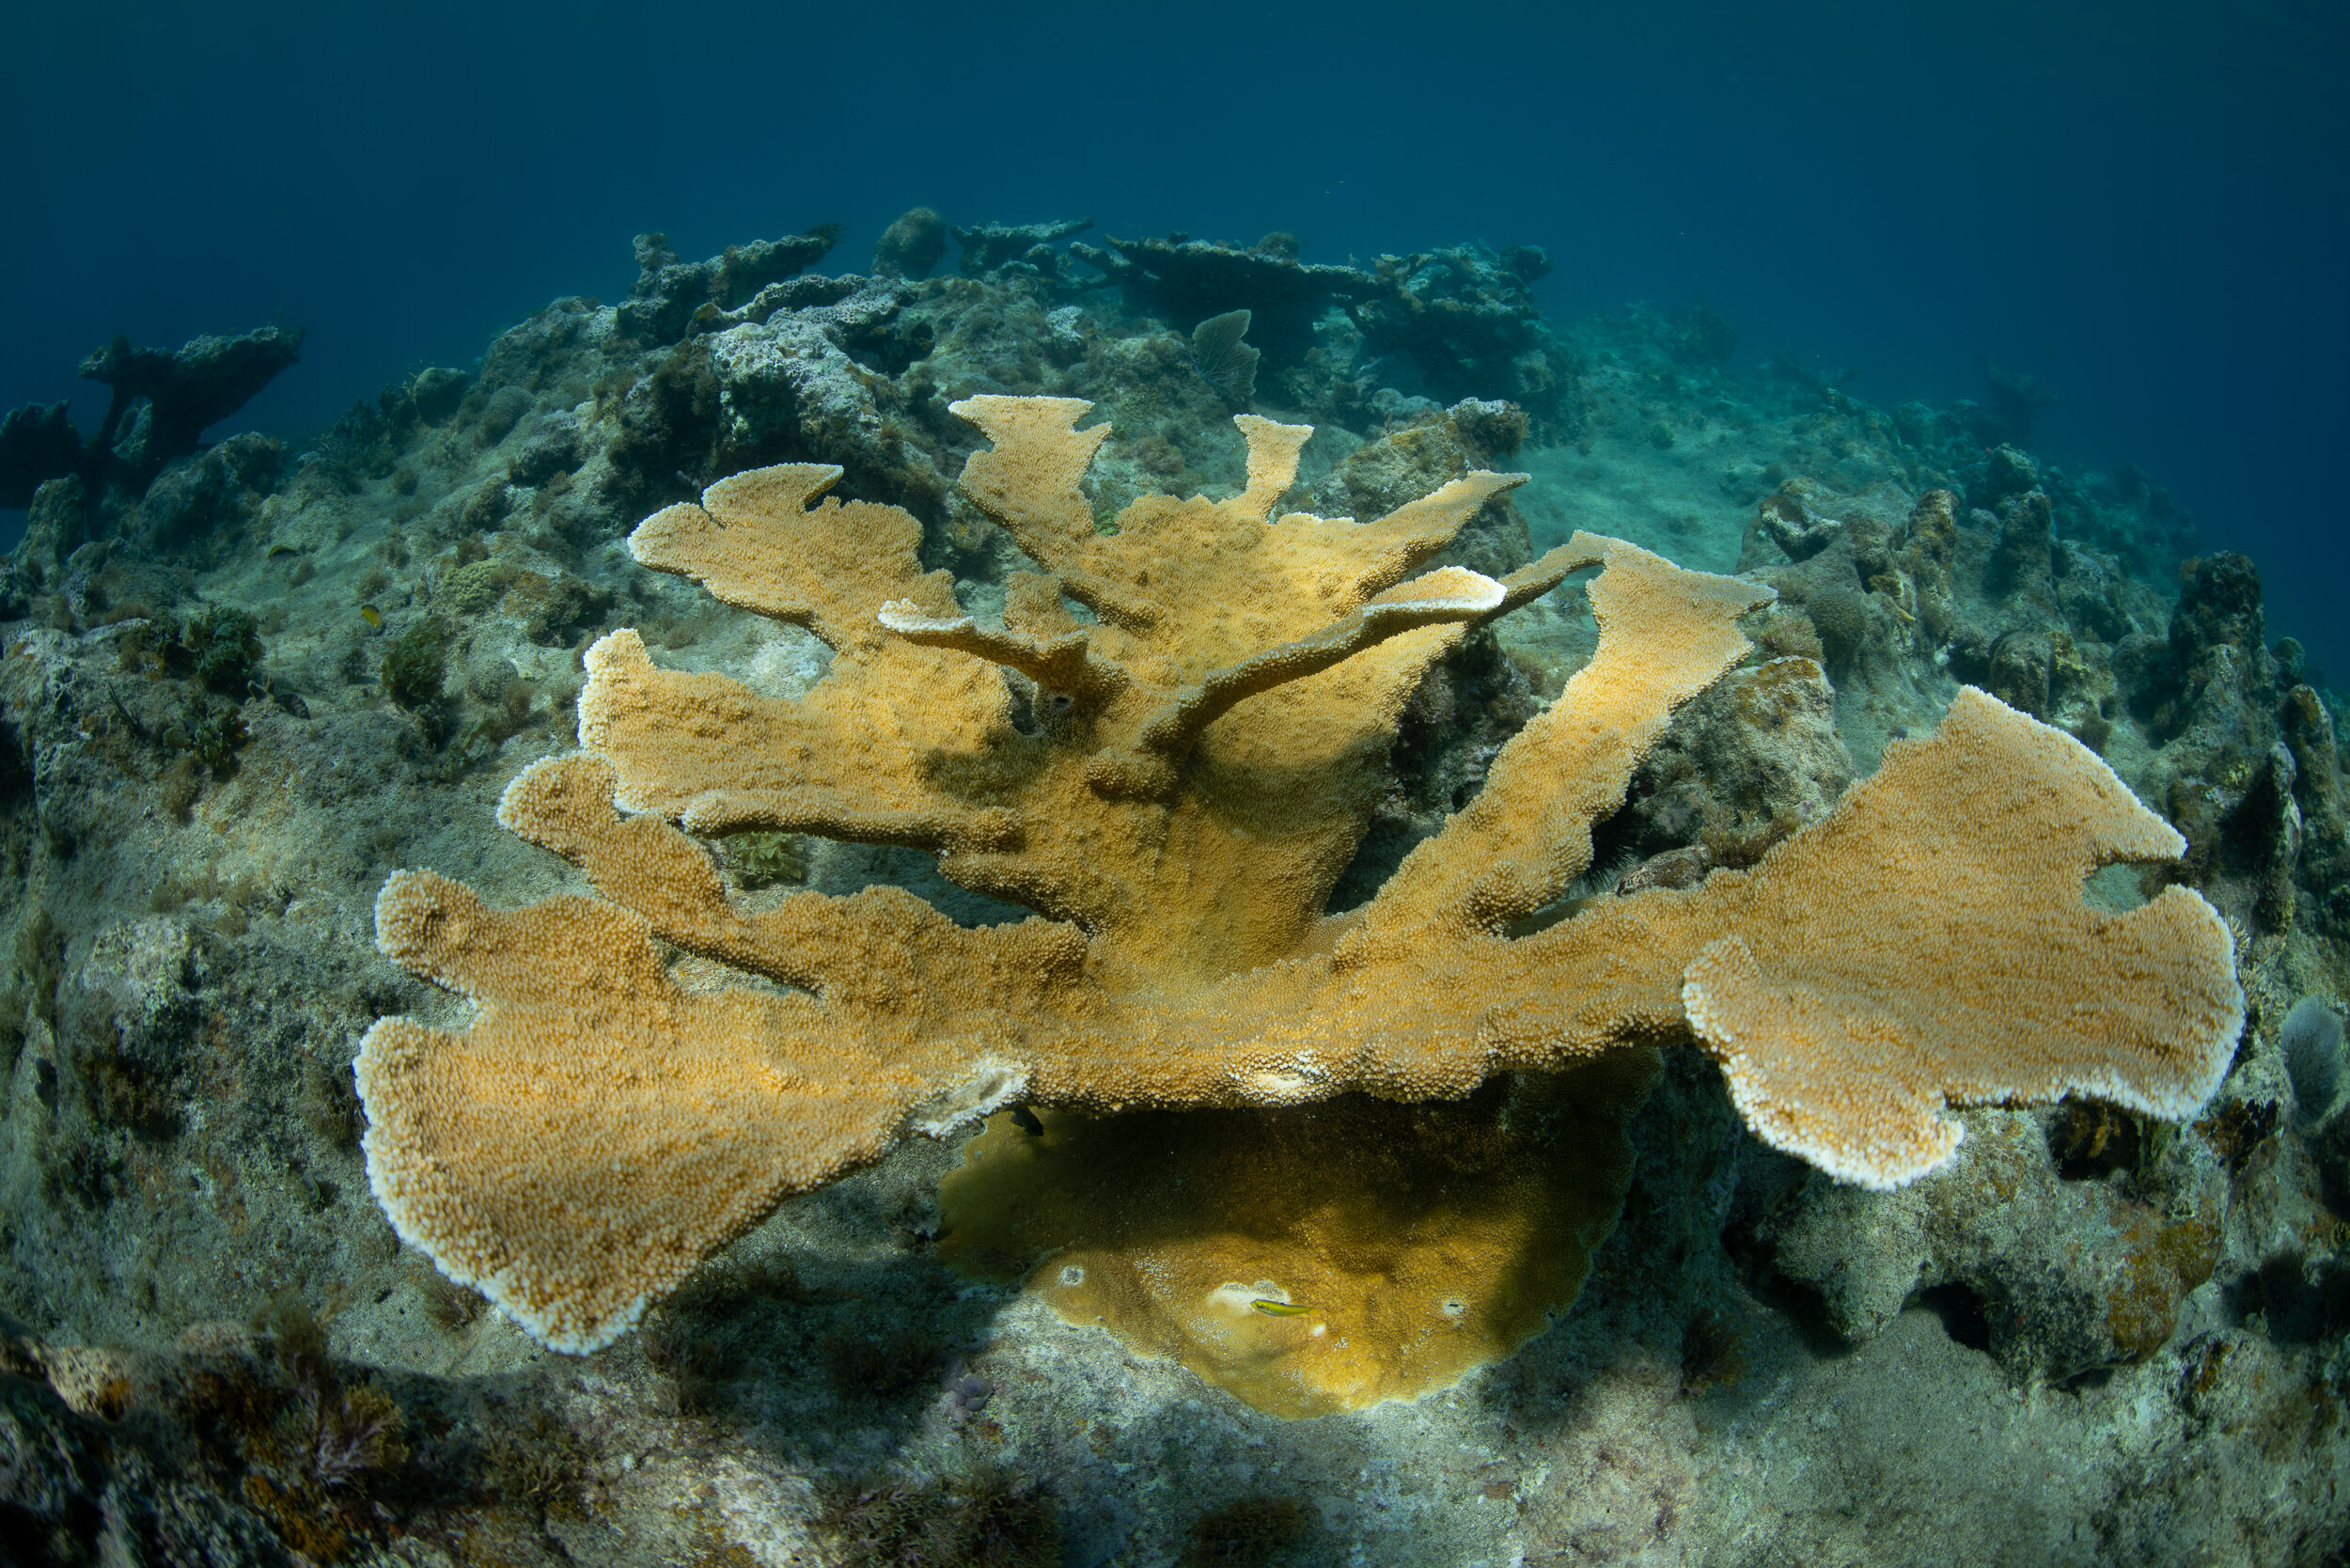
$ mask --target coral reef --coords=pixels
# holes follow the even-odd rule
[[[1299,261],[1292,249],[1247,247],[1172,236],[1166,239],[1105,240],[1106,249],[1077,242],[1071,254],[1100,270],[1121,292],[1129,307],[1173,321],[1194,321],[1240,309],[1250,309],[1261,346],[1280,361],[1300,359],[1311,344],[1314,321],[1333,305],[1352,304],[1382,292],[1380,278],[1352,267]]]
[[[2350,988],[2339,692],[2261,608],[2259,565],[2212,550],[2153,477],[2051,463],[1998,403],[1875,408],[1791,356],[1748,362],[1720,313],[1691,305],[1545,322],[1531,309],[1538,252],[1422,246],[1278,319],[1300,240],[1136,242],[1138,264],[1262,288],[1198,309],[1082,260],[1067,226],[968,229],[963,265],[873,278],[785,273],[823,233],[653,268],[634,300],[557,299],[465,360],[408,370],[325,432],[284,444],[220,421],[157,471],[30,484],[28,540],[0,572],[0,1284],[2,1510],[55,1559],[625,1564],[869,1560],[1361,1562],[2323,1562],[2342,1549],[2350,1461],[2350,1125],[2323,1021]],[[682,1282],[592,1356],[557,1356],[399,1240],[370,1195],[357,1043],[391,1018],[446,1054],[486,1025],[565,1043],[545,1072],[497,1074],[478,1182],[530,1238],[638,1192],[610,1255],[666,1258]],[[1138,630],[1030,581],[1050,572],[1117,609],[1151,589],[1120,571],[1282,532],[1291,511],[1372,520],[1502,469],[1522,472],[1405,572],[1507,583],[1570,541],[1594,567],[1501,614],[1404,631],[1209,718],[1164,793],[1100,794],[1084,774],[1152,784],[1151,715],[1265,651],[1354,621],[1253,547],[1230,560],[1260,625],[1190,608]],[[1543,1204],[1595,1216],[1579,1289],[1496,1274],[1450,1301],[1512,1328],[1379,1402],[1295,1421],[1232,1397],[1198,1346],[1148,1336],[1199,1314],[1131,1267],[1164,1252],[1216,1286],[1273,1282],[1307,1312],[1248,1311],[1260,1332],[1413,1307],[1428,1229],[1319,1254],[1350,1215],[1483,1214],[1490,1240]],[[2115,1102],[2079,1055],[2074,1011],[2160,1000],[2110,975],[2030,990],[2071,954],[2184,929],[2217,959],[2223,920],[2245,1023],[2224,1045],[2137,1063],[2144,1108],[2218,1090],[2186,1121]],[[676,502],[663,551],[702,549],[733,495],[822,581],[808,630],[634,560],[629,531]],[[621,699],[684,689],[760,718],[687,727],[713,779],[759,762],[767,807],[889,828],[856,838],[725,819],[724,791],[665,787]],[[366,940],[388,871],[420,865],[464,876],[421,943],[516,942],[480,1007],[415,977]],[[1107,416],[1045,522],[974,481],[1021,447],[951,408],[1084,398]],[[1259,412],[1312,426],[1289,493],[1235,520],[1252,456],[1189,336],[1225,309],[1249,309]],[[1538,1179],[1515,1152],[1569,1124],[1514,1117],[1563,1072],[1654,1062],[1646,1103],[1596,1116],[1588,1153],[1630,1146],[1607,1184]],[[1798,1069],[1860,1052],[1886,1138],[1846,1137]],[[1015,666],[1074,634],[1128,682],[1100,709]],[[1062,1313],[1060,1236],[1135,1309],[1130,1339]],[[1002,1252],[971,1277],[964,1181],[1007,1151]],[[1888,1170],[1959,1140],[1945,1163],[1889,1192],[1837,1181],[1754,1130]],[[1986,1021],[1934,998],[2022,996],[2000,1082],[1969,1081]],[[10,464],[87,448],[41,405],[0,435]],[[497,826],[501,794],[542,829],[560,783],[575,866]],[[1489,830],[1542,807],[1573,853],[1513,857]],[[711,1196],[750,1226],[713,1256],[674,1221]],[[1655,644],[1730,667],[1641,696]],[[1006,813],[1022,837],[922,850],[896,826],[992,829]],[[1684,589],[1737,619],[1689,636],[1656,619]],[[756,472],[776,463],[838,471],[839,508]],[[1103,1150],[1123,1190],[1052,1167],[1047,1146]],[[582,930],[610,934],[596,986],[566,978]],[[1587,719],[1624,739],[1600,768],[1566,745]],[[2224,1033],[2218,968],[2181,1008]],[[744,966],[751,935],[826,971]],[[744,1092],[685,1105],[667,1065]],[[972,698],[990,717],[940,742],[932,718]],[[711,1034],[716,1017],[786,1019],[793,1033]],[[1315,713],[1335,721],[1313,757],[1288,740]],[[523,1018],[514,977],[564,1000]],[[576,1183],[509,1184],[535,1156]],[[1215,1217],[1137,1247],[1135,1225]],[[831,771],[760,749],[781,733]]]
[[[110,406],[89,446],[91,450],[111,453],[135,483],[142,483],[170,460],[194,451],[204,430],[232,415],[298,358],[303,333],[272,326],[231,338],[198,337],[174,352],[133,348],[121,336],[83,361],[81,375],[111,387]]]
[[[2037,375],[2006,371],[1995,365],[1985,364],[1984,372],[1992,393],[1992,402],[1976,426],[1987,442],[2025,447],[2031,442],[2033,425],[2038,413],[2060,400],[2043,386]]]
[[[47,405],[28,404],[10,411],[0,420],[0,507],[26,508],[42,482],[72,473],[83,460],[84,441],[71,420],[66,401]]]
[[[9,452],[5,493],[11,505],[25,506],[40,482],[74,472],[92,483],[119,475],[133,488],[140,488],[169,460],[196,451],[203,430],[229,416],[296,360],[303,334],[269,326],[235,338],[198,337],[175,352],[133,348],[122,336],[84,359],[81,375],[110,386],[113,398],[97,431],[85,443],[77,436],[62,404],[12,411],[0,437]]]
[[[995,441],[967,466],[963,486],[1048,572],[1013,580],[1000,630],[958,614],[944,578],[918,572],[914,519],[867,503],[808,505],[838,470],[756,469],[649,518],[631,538],[636,559],[820,637],[835,662],[804,699],[777,704],[714,675],[663,672],[629,631],[588,651],[579,755],[526,769],[501,799],[501,823],[583,867],[609,903],[565,898],[507,914],[431,872],[395,874],[377,900],[378,945],[410,970],[475,997],[482,1012],[462,1036],[391,1018],[371,1029],[358,1058],[373,1188],[399,1231],[556,1348],[593,1349],[776,1200],[876,1159],[909,1130],[945,1132],[1015,1099],[1081,1109],[1304,1102],[1361,1089],[1404,1101],[1461,1094],[1496,1070],[1546,1067],[1686,1023],[1726,1066],[1733,1097],[1762,1137],[1849,1180],[1893,1186],[1945,1162],[1961,1136],[1940,1105],[2090,1091],[2161,1116],[2188,1115],[2213,1090],[2243,1016],[2227,933],[2201,899],[2180,887],[2121,917],[2081,904],[2079,882],[2105,863],[2166,859],[2186,847],[2082,747],[1970,691],[1930,744],[1907,747],[1819,827],[1688,895],[1662,890],[1509,941],[1590,864],[1590,834],[1671,713],[1747,650],[1731,623],[1768,595],[1582,535],[1501,582],[1453,567],[1401,582],[1514,478],[1478,471],[1370,525],[1272,514],[1311,431],[1246,416],[1248,486],[1226,503],[1143,496],[1102,534],[1076,483],[1107,431],[1076,431],[1082,401],[984,398],[956,406]],[[1402,698],[1458,635],[1600,563],[1600,651],[1552,708],[1496,756],[1480,792],[1355,916],[1325,926],[1323,909],[1366,824],[1372,775]],[[946,876],[1047,918],[964,931],[903,897],[802,898],[758,917],[734,907],[694,841],[662,818],[700,833],[781,830],[937,850]],[[797,991],[684,990],[663,967],[654,936]],[[1873,871],[1893,855],[1925,868],[1943,896],[1921,901]]]

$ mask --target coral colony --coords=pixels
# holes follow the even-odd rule
[[[944,1134],[1013,1103],[1079,1110],[1295,1105],[1358,1090],[1401,1102],[1459,1097],[1498,1072],[1556,1067],[1687,1028],[1723,1063],[1735,1103],[1761,1137],[1850,1182],[1891,1188],[1947,1162],[1962,1136],[1942,1105],[2048,1100],[2077,1090],[2157,1116],[2190,1117],[2216,1089],[2244,1016],[2229,932],[2199,894],[2175,886],[2126,915],[2092,911],[2080,885],[2100,865],[2175,858],[2186,847],[2086,746],[1970,688],[1930,741],[1904,743],[1824,822],[1692,891],[1654,888],[1512,938],[1590,866],[1590,836],[1673,713],[1750,649],[1734,625],[1770,593],[1584,534],[1500,581],[1455,566],[1410,575],[1519,476],[1476,472],[1371,523],[1276,513],[1310,430],[1244,415],[1248,482],[1227,502],[1144,495],[1100,533],[1077,483],[1107,431],[1081,400],[986,397],[954,406],[994,440],[966,469],[964,487],[1043,570],[1012,579],[1000,629],[961,614],[947,574],[920,571],[916,520],[896,509],[815,499],[838,471],[800,464],[740,474],[645,521],[629,541],[638,562],[692,578],[723,601],[808,629],[835,651],[828,673],[798,700],[765,699],[721,675],[665,673],[628,630],[588,650],[579,753],[534,764],[506,790],[500,823],[579,865],[599,892],[503,913],[437,874],[396,873],[376,902],[383,950],[480,1006],[462,1035],[389,1018],[371,1030],[358,1060],[372,1186],[399,1231],[556,1349],[593,1350],[777,1202],[880,1158],[910,1131]],[[1396,712],[1458,637],[1594,565],[1598,652],[1493,761],[1482,792],[1357,911],[1324,914],[1366,826]],[[964,929],[902,891],[800,895],[757,916],[736,908],[691,831],[783,830],[932,849],[953,880],[1041,912],[1021,924]],[[771,984],[679,983],[662,943]]]

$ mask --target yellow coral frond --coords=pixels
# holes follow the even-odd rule
[[[2175,855],[2180,841],[2078,744],[1970,691],[1931,740],[1892,746],[1880,773],[1748,870],[1606,901],[1516,941],[1506,933],[1589,864],[1590,836],[1672,713],[1747,651],[1735,622],[1769,592],[1585,534],[1499,582],[1452,567],[1402,581],[1519,476],[1476,473],[1373,524],[1265,514],[1293,474],[1304,428],[1252,423],[1250,489],[1230,501],[1143,497],[1114,539],[1094,535],[1077,483],[1101,438],[1073,400],[975,399],[962,406],[999,445],[974,457],[965,483],[1046,568],[1010,584],[1004,627],[981,625],[913,557],[919,527],[897,510],[813,500],[838,475],[804,464],[735,477],[639,527],[639,557],[834,643],[832,667],[798,700],[770,699],[721,676],[662,670],[634,631],[590,648],[577,756],[533,765],[508,789],[500,821],[588,870],[599,895],[497,912],[459,883],[402,871],[378,899],[378,942],[396,963],[478,1002],[462,1031],[384,1019],[361,1048],[370,1181],[400,1232],[559,1348],[599,1345],[771,1204],[1015,1097],[1076,1110],[1304,1105],[1359,1090],[1402,1102],[1459,1098],[1499,1071],[1562,1068],[1614,1047],[1700,1037],[1762,1135],[1853,1181],[1899,1183],[1949,1153],[1944,1105],[2085,1092],[2163,1115],[2185,1114],[2212,1090],[2243,1017],[2228,932],[2200,898],[2178,888],[2120,916],[2088,908],[2080,880],[2099,864]],[[1594,565],[1600,650],[1552,707],[1500,751],[1480,793],[1355,917],[1325,920],[1324,905],[1379,800],[1398,710],[1462,632]],[[696,835],[747,826],[934,848],[945,874],[1046,917],[969,931],[901,889],[738,904]],[[1063,595],[1100,612],[1081,627]]]

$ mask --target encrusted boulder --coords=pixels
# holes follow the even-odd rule
[[[652,359],[621,399],[619,433],[598,482],[611,507],[633,507],[698,488],[708,475],[820,452],[840,462],[867,490],[932,513],[947,488],[927,452],[887,416],[887,383],[858,361],[860,354],[898,372],[930,352],[929,324],[904,313],[913,296],[909,284],[890,278],[810,277],[769,285],[737,310],[712,313],[685,341]]]
[[[2160,1155],[2141,1149],[2138,1124],[2113,1108],[2082,1103],[2053,1113],[1982,1110],[1966,1114],[1968,1136],[1952,1166],[1896,1193],[1875,1194],[1810,1178],[1755,1224],[1779,1275],[1815,1293],[1828,1327],[1849,1343],[1872,1339],[1920,1296],[1943,1311],[1957,1336],[1990,1351],[2017,1374],[2057,1379],[2146,1358],[2171,1339],[2186,1297],[2211,1279],[2220,1259],[2228,1171],[2201,1138],[2174,1137]],[[2148,1169],[2142,1179],[2100,1179],[2142,1158]],[[2068,1158],[2081,1173],[2070,1181],[2061,1173]]]
[[[257,432],[244,432],[212,446],[199,455],[172,463],[150,484],[143,497],[117,527],[120,537],[136,548],[161,555],[183,554],[198,546],[216,545],[254,524],[263,504],[285,480],[289,456],[284,442]]]
[[[709,340],[709,365],[721,401],[712,462],[721,471],[822,451],[856,476],[865,491],[934,506],[948,485],[924,454],[892,434],[868,372],[850,351],[894,355],[900,368],[928,349],[919,330],[910,338],[895,332],[909,296],[903,284],[872,278],[834,302],[789,309],[718,333]]]

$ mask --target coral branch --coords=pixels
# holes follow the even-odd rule
[[[983,627],[968,617],[948,618],[925,615],[910,600],[884,603],[877,616],[882,625],[912,644],[958,651],[1021,671],[1043,687],[1099,701],[1125,688],[1128,679],[1123,669],[1089,655],[1089,635],[1080,628],[1048,639]]]
[[[809,629],[836,650],[872,640],[870,608],[883,599],[903,599],[934,611],[952,606],[951,580],[945,572],[922,573],[916,557],[920,525],[898,509],[829,498],[810,507],[842,475],[840,467],[822,464],[787,464],[736,475],[709,486],[699,503],[667,507],[641,523],[628,541],[633,557],[644,566],[690,578],[721,601]]]
[[[1590,536],[1578,531],[1573,541],[1554,548],[1533,562],[1501,578],[1503,594],[1500,602],[1484,619],[1497,619],[1546,595],[1575,572],[1595,564],[1587,553]]]
[[[1009,532],[1022,551],[1059,575],[1069,595],[1106,620],[1138,631],[1152,619],[1150,606],[1098,572],[1098,565],[1107,547],[1094,526],[1093,510],[1078,485],[1110,428],[1104,424],[1080,432],[1073,424],[1094,406],[1085,400],[984,395],[951,403],[949,410],[978,427],[995,445],[992,449],[972,454],[961,482],[970,499]]]
[[[1492,765],[1482,792],[1438,835],[1417,847],[1373,902],[1356,947],[1391,940],[1456,940],[1472,931],[1497,932],[1543,908],[1590,863],[1590,825],[1622,804],[1632,773],[1677,708],[1709,684],[1751,648],[1734,621],[1775,597],[1770,589],[1682,569],[1635,546],[1581,533],[1522,573],[1513,591],[1529,599],[1567,572],[1604,562],[1607,569],[1590,588],[1601,642],[1590,662],[1570,681],[1558,702],[1526,728]]]
[[[1139,796],[1172,789],[1181,763],[1204,729],[1242,701],[1283,684],[1318,674],[1383,641],[1421,627],[1475,621],[1496,610],[1506,596],[1501,585],[1474,572],[1451,567],[1390,591],[1403,596],[1375,601],[1322,631],[1260,653],[1236,666],[1212,672],[1198,683],[1175,693],[1139,724],[1130,749],[1104,748],[1088,764],[1088,777],[1096,789],[1112,795]]]
[[[896,1137],[902,1106],[924,1092],[912,1074],[827,1043],[822,1018],[809,999],[738,989],[699,996],[681,989],[664,970],[640,921],[607,903],[566,898],[509,914],[487,909],[468,888],[425,873],[396,873],[378,897],[378,943],[388,956],[480,1002],[474,1025],[457,1036],[400,1019],[380,1020],[364,1041],[357,1080],[370,1117],[365,1145],[376,1197],[402,1238],[427,1250],[451,1278],[483,1290],[552,1347],[581,1351],[610,1341],[708,1253],[761,1215],[777,1198],[876,1156]]]
[[[1309,425],[1285,425],[1253,415],[1240,415],[1233,421],[1246,438],[1247,452],[1247,478],[1243,494],[1235,499],[1235,508],[1261,521],[1270,517],[1274,507],[1294,483],[1302,448],[1314,431]]]
[[[622,629],[592,644],[584,658],[589,679],[579,706],[582,743],[611,762],[619,781],[616,799],[628,809],[656,811],[703,833],[753,828],[820,833],[843,839],[926,848],[997,846],[1016,838],[1017,821],[1005,809],[955,800],[930,788],[921,760],[935,747],[974,746],[1006,704],[1000,682],[967,662],[922,653],[905,673],[925,682],[929,703],[918,713],[892,712],[862,663],[844,650],[825,682],[798,702],[764,698],[722,676],[665,671],[653,666],[637,633]]]
[[[2217,1088],[2243,1025],[2244,1002],[2226,924],[2197,893],[2172,886],[2141,908],[2108,915],[2083,902],[2082,879],[2104,864],[2175,859],[2186,844],[2080,743],[1966,687],[1930,743],[1894,743],[1878,773],[1854,788],[1825,823],[1783,843],[1750,872],[1716,875],[1699,897],[1723,905],[1729,935],[1698,950],[1683,989],[1687,1016],[1703,1044],[1722,1061],[1734,1098],[1761,1137],[1843,1179],[1876,1187],[1899,1185],[1940,1163],[1955,1148],[1960,1129],[1938,1115],[1939,1105],[2047,1100],[2079,1092],[2162,1118],[2190,1117]]]

